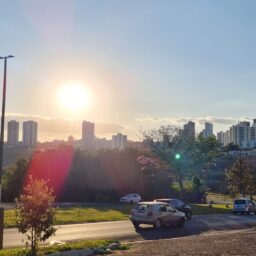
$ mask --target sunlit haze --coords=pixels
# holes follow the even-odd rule
[[[139,129],[157,128],[161,125],[171,124],[181,126],[189,120],[195,121],[197,133],[202,128],[205,120],[213,123],[215,132],[226,129],[240,120],[252,120],[255,116],[256,103],[254,94],[256,59],[255,44],[256,40],[255,31],[256,23],[255,14],[256,2],[232,0],[222,1],[167,1],[134,0],[128,1],[46,0],[42,1],[15,0],[1,2],[0,28],[1,34],[0,55],[12,54],[16,56],[8,61],[7,88],[7,100],[6,111],[13,120],[22,116],[26,120],[37,118],[39,122],[39,140],[46,140],[54,137],[66,139],[68,134],[74,134],[77,139],[81,137],[81,124],[83,120],[95,122],[96,136],[103,137],[119,132],[127,134],[129,139],[139,140]],[[62,133],[62,125],[68,121],[70,129],[66,133]],[[99,132],[97,125],[108,128]],[[3,62],[0,62],[0,76],[3,71]]]
[[[59,98],[61,106],[66,108],[67,110],[74,111],[78,111],[84,108],[88,107],[91,102],[91,97],[92,97],[86,89],[84,84],[80,82],[68,82],[61,87],[59,94]]]

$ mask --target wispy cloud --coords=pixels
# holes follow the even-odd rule
[[[252,121],[254,117],[247,117],[249,116],[243,117],[218,117],[214,116],[196,117],[198,118],[190,117],[181,117],[183,118],[175,117],[159,117],[146,116],[142,117],[139,117],[135,118],[135,121],[140,122],[144,122],[144,123],[148,122],[161,124],[165,124],[167,123],[172,125],[176,125],[178,126],[183,124],[189,121],[193,121],[198,124],[202,125],[206,122],[210,122],[215,124],[224,125],[231,125],[237,123],[241,121]]]

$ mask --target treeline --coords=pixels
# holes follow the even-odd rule
[[[5,168],[3,178],[3,201],[13,201],[22,191],[23,187],[28,181],[30,175],[34,178],[47,180],[49,186],[53,187],[57,201],[98,202],[111,202],[118,201],[121,196],[127,193],[139,193],[145,201],[160,197],[178,197],[191,202],[200,202],[204,197],[206,191],[228,194],[234,194],[256,193],[256,162],[254,158],[248,159],[243,158],[244,164],[239,160],[239,156],[231,156],[225,152],[226,149],[221,147],[214,137],[204,138],[199,136],[197,140],[192,140],[182,136],[170,127],[162,127],[158,130],[145,134],[145,142],[149,149],[145,151],[129,148],[121,151],[115,150],[104,150],[93,152],[78,150],[70,146],[63,145],[56,149],[41,151],[35,151],[29,160],[19,159],[16,164]]]
[[[42,151],[36,151],[29,161],[24,159],[19,159],[14,166],[10,166],[4,169],[3,184],[3,201],[13,201],[21,192],[23,187],[27,182],[29,176],[47,180],[49,185],[53,187],[58,201],[71,201],[106,202],[117,201],[120,197],[126,193],[140,193],[144,199],[149,199],[160,196],[166,196],[170,194],[172,179],[169,174],[169,170],[164,169],[156,171],[152,177],[142,172],[136,158],[145,153],[134,149],[127,149],[122,151],[110,150],[104,150],[96,152],[90,152],[78,150],[74,150],[71,146],[66,146],[62,145],[58,149]]]

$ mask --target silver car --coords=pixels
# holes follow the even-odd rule
[[[185,214],[174,209],[167,203],[157,202],[141,202],[137,204],[134,207],[131,212],[130,219],[136,229],[141,224],[149,224],[153,225],[153,227],[157,229],[165,225],[170,225],[174,224],[178,226],[178,227],[182,227],[183,226],[186,219]]]
[[[233,208],[233,212],[234,214],[239,213],[243,214],[244,213],[248,214],[253,213],[255,213],[256,215],[256,210],[255,203],[250,200],[251,199],[242,198],[240,199],[238,199],[234,200]]]

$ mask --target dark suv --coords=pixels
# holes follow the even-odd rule
[[[169,204],[175,209],[176,209],[181,212],[185,213],[187,219],[191,219],[192,217],[192,210],[191,206],[188,205],[182,201],[178,199],[175,199],[165,198],[163,199],[157,199],[154,201],[160,202],[164,202]]]

